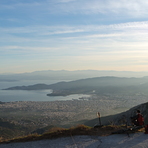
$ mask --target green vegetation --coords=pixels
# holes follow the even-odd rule
[[[21,126],[13,124],[13,123],[8,122],[1,119],[0,120],[0,131],[1,139],[7,139],[12,138],[18,136],[26,135],[30,132],[27,132],[31,129],[28,127],[29,128]]]

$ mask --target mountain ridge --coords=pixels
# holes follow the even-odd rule
[[[125,77],[141,77],[148,76],[148,72],[142,72],[124,71],[120,71],[98,70],[77,70],[73,71],[63,70],[46,70],[44,71],[37,71],[25,73],[4,74],[0,74],[0,79],[3,80],[37,80],[39,79],[44,80],[50,79],[59,80],[75,80],[84,78],[97,77],[108,76]]]
[[[131,77],[133,78],[120,77],[106,76],[104,77],[98,77],[83,79],[76,80],[67,82],[63,81],[56,83],[48,85],[49,84],[38,84],[26,86],[17,86],[4,89],[2,90],[36,90],[51,89],[54,91],[51,93],[46,95],[51,96],[61,96],[59,95],[64,96],[72,94],[91,94],[95,91],[94,95],[95,94],[104,93],[115,93],[124,92],[125,94],[126,90],[128,93],[129,91],[134,92],[138,91],[144,93],[142,92],[146,93],[146,91],[148,88],[148,77],[137,78]]]

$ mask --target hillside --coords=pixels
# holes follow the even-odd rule
[[[93,128],[86,126],[82,125],[78,125],[80,126],[69,128],[70,129],[58,128],[54,128],[49,130],[45,133],[41,135],[35,134],[22,137],[15,138],[4,141],[0,138],[0,147],[3,148],[23,148],[34,147],[38,148],[51,147],[55,148],[56,147],[66,148],[81,147],[95,148],[99,146],[101,148],[112,147],[119,148],[117,147],[126,148],[132,148],[130,147],[136,148],[143,147],[141,148],[147,147],[147,141],[148,143],[147,135],[143,134],[144,133],[144,129],[143,128],[136,131],[132,131],[127,133],[126,132],[119,135],[116,134],[112,135],[112,132],[125,129],[126,127],[122,125],[118,126],[115,125],[103,126],[99,128]]]
[[[148,124],[148,102],[146,103],[144,103],[131,108],[132,109],[130,109],[126,111],[115,115],[107,116],[101,118],[102,122],[102,124],[106,124],[104,125],[108,124],[119,125],[125,124],[128,123],[126,124],[131,125],[131,122],[130,117],[134,116],[136,115],[136,111],[137,109],[141,110],[142,115],[143,114],[145,122],[145,125]],[[92,120],[91,120],[84,123],[84,124],[88,126],[92,126],[96,124],[97,122],[98,124],[98,120],[97,118]]]

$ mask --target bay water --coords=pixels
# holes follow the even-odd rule
[[[0,101],[3,102],[23,101],[50,101],[63,100],[67,100],[78,99],[82,97],[86,97],[89,95],[77,94],[66,96],[48,96],[46,95],[50,93],[53,91],[49,89],[45,90],[30,90],[32,91],[24,90],[2,90],[9,87],[20,86],[25,86],[37,84],[53,84],[61,81],[57,80],[23,80],[21,81],[0,81]]]

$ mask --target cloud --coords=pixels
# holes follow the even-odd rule
[[[51,14],[57,13],[60,14],[64,13],[75,14],[92,14],[97,13],[95,14],[100,14],[108,16],[114,15],[127,17],[127,15],[133,17],[147,17],[148,11],[147,6],[148,8],[148,3],[147,1],[131,0],[106,0],[81,0],[54,0],[56,1],[50,0],[46,1],[42,1],[36,0],[38,1],[32,1],[26,0],[26,1],[22,3],[18,1],[15,1],[15,3],[2,3],[0,7],[2,9],[16,9],[20,10],[22,9],[26,12],[29,10],[29,13],[36,12],[37,13],[44,13],[45,11]],[[30,10],[34,10],[32,12]]]
[[[78,1],[76,0],[56,0],[55,3],[67,3],[75,1]]]
[[[49,26],[45,25],[41,26],[42,25],[37,26],[33,26],[19,27],[10,27],[12,28],[6,27],[0,27],[0,32],[3,33],[14,34],[12,33],[19,34],[35,34],[45,35],[62,34],[70,34],[74,33],[93,32],[100,31],[101,34],[101,32],[105,32],[109,33],[115,31],[132,31],[130,30],[137,31],[135,30],[139,31],[146,30],[148,29],[148,21],[144,21],[142,22],[133,22],[121,23],[109,25],[80,25],[74,26],[70,25],[64,25],[58,26],[60,25],[53,26]]]
[[[36,51],[34,52],[42,52],[40,51],[44,52],[49,51],[54,51],[60,49],[58,48],[44,47],[36,47],[22,46],[1,46],[0,52],[1,51],[3,51],[7,53],[9,52],[13,52],[17,53],[20,52],[24,52],[28,53]]]
[[[63,66],[71,61],[74,65],[76,61],[80,68],[84,66],[95,67],[94,63],[96,67],[101,63],[103,68],[107,64],[114,68],[110,65],[114,65],[119,68],[125,61],[125,65],[139,64],[139,65],[147,63],[148,31],[148,21],[140,21],[143,20],[147,20],[148,8],[148,1],[130,0],[89,0],[22,0],[6,0],[4,1],[0,1],[0,12],[2,16],[0,19],[0,43],[1,61],[12,61],[16,59],[21,60],[23,59],[25,63],[30,60],[38,61],[46,59],[45,63],[51,64],[50,67],[54,62],[57,67],[63,62]]]
[[[0,35],[1,33],[0,41],[1,45],[0,46],[1,50],[5,52],[6,48],[5,47],[9,48],[14,54],[17,48],[22,52],[27,51],[27,53],[35,51],[38,53],[45,51],[49,53],[51,52],[55,55],[57,51],[62,56],[65,52],[69,55],[88,54],[94,54],[100,52],[106,52],[116,50],[119,48],[120,52],[122,50],[128,51],[129,50],[137,50],[135,49],[147,50],[148,44],[147,42],[148,38],[148,21],[143,22],[135,22],[123,23],[108,25],[91,25],[83,26],[85,25],[75,26],[33,26],[8,28],[4,27],[0,27]],[[7,46],[8,42],[10,46]]]
[[[62,57],[67,56],[78,56],[82,55],[85,56],[89,55],[93,56],[97,54],[101,54],[103,53],[106,55],[110,54],[111,55],[117,55],[117,51],[122,54],[124,50],[129,55],[131,51],[133,55],[134,51],[140,51],[146,55],[148,54],[146,53],[148,45],[147,41],[148,39],[148,21],[143,22],[135,22],[123,23],[108,25],[91,25],[83,26],[85,25],[75,26],[37,26],[17,27],[11,28],[1,27],[0,30],[1,37],[0,38],[0,44],[1,42],[0,49],[2,55],[10,53],[11,54],[16,55],[20,54],[29,55],[37,54],[35,55],[53,56],[57,55]],[[6,45],[9,43],[9,46]]]
[[[147,10],[148,4],[148,2],[147,1],[129,0],[118,0],[120,1],[114,0],[103,0],[105,1],[99,0],[83,0],[81,1],[76,1],[63,5],[57,5],[55,10],[62,12],[77,13],[88,14],[92,13],[108,15],[110,16],[114,14],[115,15],[121,16],[124,15],[124,16],[127,15],[134,17],[147,17],[148,9]]]

